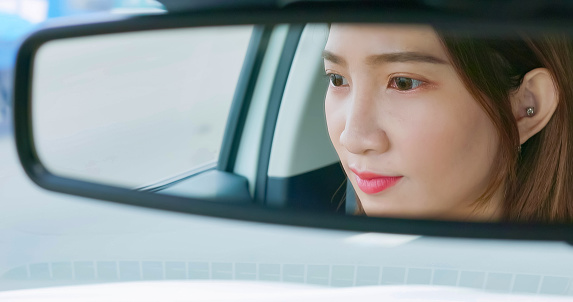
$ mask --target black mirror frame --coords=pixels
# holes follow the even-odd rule
[[[360,6],[347,3],[339,6],[329,3],[307,5],[303,3],[284,8],[241,8],[195,11],[144,16],[114,18],[85,24],[59,27],[46,27],[30,35],[20,46],[16,63],[14,81],[14,129],[18,155],[25,172],[37,185],[48,190],[123,204],[175,212],[257,222],[338,230],[420,235],[444,237],[560,241],[573,242],[573,225],[530,223],[526,224],[455,222],[390,218],[378,218],[297,212],[293,210],[281,210],[261,207],[256,205],[242,206],[209,202],[203,200],[136,191],[56,176],[46,169],[38,158],[35,148],[31,116],[31,84],[35,52],[40,46],[50,40],[104,34],[187,27],[254,24],[273,25],[287,23],[361,22],[414,23],[432,24],[441,30],[453,29],[457,32],[472,33],[478,35],[494,32],[498,35],[510,34],[514,30],[542,31],[556,29],[573,34],[573,21],[567,21],[565,17],[550,18],[546,14],[538,19],[532,17],[525,19],[502,19],[491,17],[478,17],[463,13],[434,10],[424,10],[413,7],[388,7],[381,5]]]

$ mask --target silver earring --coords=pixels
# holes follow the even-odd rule
[[[528,107],[526,110],[527,117],[528,116],[530,117],[533,116],[535,112],[534,111],[534,107]]]

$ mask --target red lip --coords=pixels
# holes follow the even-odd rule
[[[358,187],[366,194],[375,194],[383,191],[391,187],[397,183],[403,176],[389,176],[381,175],[369,172],[359,172],[353,169],[351,169],[355,174]]]

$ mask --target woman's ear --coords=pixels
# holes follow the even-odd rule
[[[518,90],[510,96],[514,116],[516,120],[520,138],[520,144],[524,143],[530,138],[546,126],[556,109],[558,102],[558,92],[552,76],[548,69],[544,68],[538,68],[532,70],[525,75],[522,83]]]

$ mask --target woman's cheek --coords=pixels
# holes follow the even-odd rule
[[[419,102],[407,110],[403,117],[399,135],[395,137],[395,145],[402,157],[401,161],[405,166],[405,171],[416,190],[419,196],[420,200],[428,198],[427,202],[431,203],[435,209],[449,210],[476,199],[483,191],[484,179],[488,178],[491,161],[490,157],[491,153],[492,128],[485,114],[470,96],[451,95],[445,99],[426,99],[425,103]]]
[[[339,145],[340,136],[345,127],[346,121],[344,113],[345,113],[345,107],[343,101],[338,98],[329,91],[326,96],[325,101],[325,114],[327,123],[327,127],[330,138],[336,150],[340,155]]]
[[[396,150],[401,159],[400,162],[405,165],[405,174],[409,174],[412,181],[431,190],[436,190],[435,182],[447,181],[448,175],[448,170],[452,168],[452,157],[456,152],[460,134],[460,125],[453,116],[452,112],[446,108],[440,108],[440,102],[429,99],[413,100],[401,110],[400,123],[395,129],[391,139]]]

